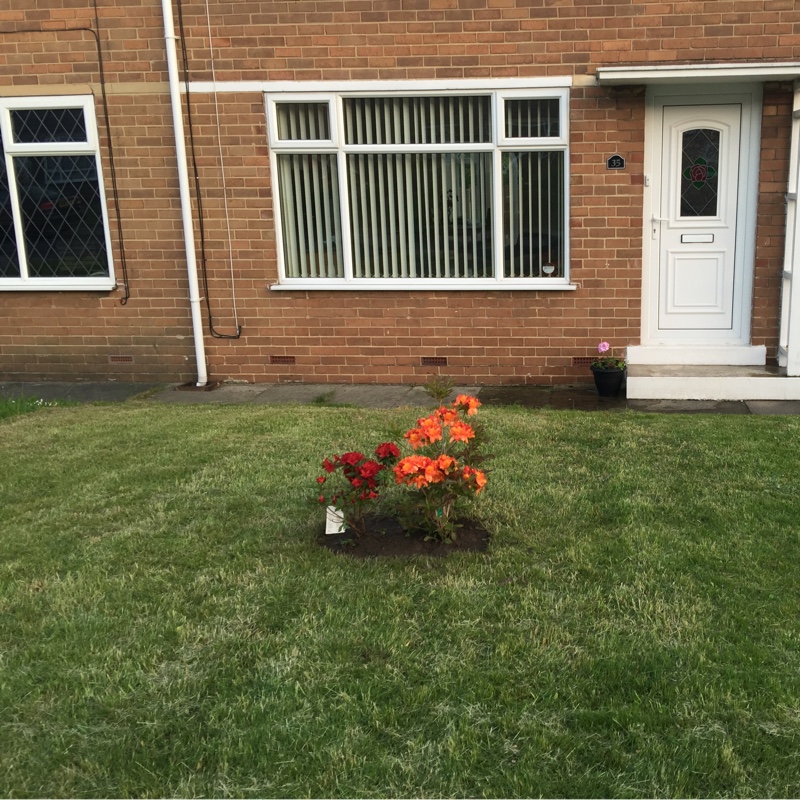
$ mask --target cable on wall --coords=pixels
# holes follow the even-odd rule
[[[221,128],[213,46],[210,17],[209,0],[205,0],[205,5],[212,79],[217,138],[220,166],[220,173],[222,185],[226,224],[230,273],[231,279],[231,291],[234,317],[237,329],[241,330],[238,320],[238,313],[236,301],[233,251],[232,246],[232,237],[225,168],[224,156],[221,141]]]
[[[204,214],[199,173],[197,162],[190,90],[190,81],[182,0],[177,0],[178,23],[183,64],[183,71],[187,108],[187,127],[189,134],[194,186],[198,213],[198,226],[200,238],[200,262],[203,287],[208,315],[210,333],[214,338],[225,339],[240,339],[242,332],[242,327],[239,323],[236,315],[235,296],[234,294],[234,313],[236,317],[236,334],[223,334],[215,329],[210,303],[208,287],[208,274]],[[227,214],[227,192],[226,194],[226,216]],[[230,226],[228,230],[230,247]],[[231,271],[232,269],[232,250],[231,252]],[[223,170],[223,187],[225,186]]]
[[[115,161],[109,116],[109,111],[105,77],[105,72],[99,30],[99,17],[97,5],[97,0],[93,0],[95,16],[96,29],[88,26],[64,27],[56,29],[44,29],[39,27],[29,28],[16,28],[12,31],[0,31],[3,36],[27,33],[55,33],[75,31],[88,32],[93,36],[96,46],[103,111],[107,140],[112,189],[112,193],[116,209],[116,223],[120,252],[120,263],[123,279],[123,295],[120,299],[120,305],[126,305],[131,295],[125,244],[121,219],[121,213]]]

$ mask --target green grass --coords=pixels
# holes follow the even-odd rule
[[[482,409],[495,458],[479,516],[495,534],[490,553],[392,561],[355,561],[315,546],[322,511],[308,503],[323,455],[376,444],[393,425],[413,423],[419,412],[284,406],[175,407],[137,403],[46,409],[0,422],[0,794],[7,796],[513,797],[518,796],[798,796],[800,790],[800,419],[792,417],[645,415]]]
[[[63,405],[70,405],[69,401],[49,401],[32,397],[8,398],[4,397],[0,397],[0,420],[20,414],[29,413],[47,407],[53,407]]]

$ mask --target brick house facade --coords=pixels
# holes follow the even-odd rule
[[[0,13],[0,121],[6,170],[5,261],[0,262],[0,380],[194,381],[204,365],[209,380],[421,383],[437,373],[475,384],[572,383],[591,379],[585,363],[602,339],[629,350],[631,363],[765,368],[792,366],[800,357],[800,290],[790,282],[796,216],[789,196],[796,82],[800,75],[800,11],[793,0],[644,2],[625,0],[239,0],[235,3],[183,1],[174,5],[180,86],[168,69],[171,40],[161,0],[128,0],[115,6],[96,0],[11,0]],[[681,142],[699,131],[716,156],[681,154]],[[180,90],[185,158],[177,147],[172,100]],[[686,196],[710,188],[713,205],[694,208]],[[187,263],[195,257],[199,276],[196,294]],[[191,238],[186,238],[181,209],[191,216]]]

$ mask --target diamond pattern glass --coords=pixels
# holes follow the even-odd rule
[[[2,136],[0,132],[0,278],[19,277],[20,275],[15,233],[13,223],[10,190],[3,152],[2,143]]]
[[[15,174],[23,227],[29,277],[45,278],[60,277],[100,277],[108,275],[108,268],[102,207],[97,176],[95,157],[86,155],[69,156],[28,156],[15,158]]]
[[[11,110],[11,117],[14,142],[19,144],[46,143],[87,142],[87,135],[83,108],[67,108],[65,109],[41,109]]]
[[[712,217],[717,216],[719,181],[720,131],[711,129],[695,129],[683,132],[681,174],[681,217]]]

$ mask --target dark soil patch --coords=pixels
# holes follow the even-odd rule
[[[334,552],[358,558],[385,557],[390,558],[420,555],[442,557],[455,552],[483,552],[487,550],[490,538],[489,532],[479,523],[473,520],[460,520],[456,536],[456,541],[452,544],[434,540],[426,540],[424,531],[406,531],[395,518],[384,516],[371,516],[366,519],[365,531],[362,536],[356,537],[350,532],[327,535],[323,532],[319,535],[319,544]]]

